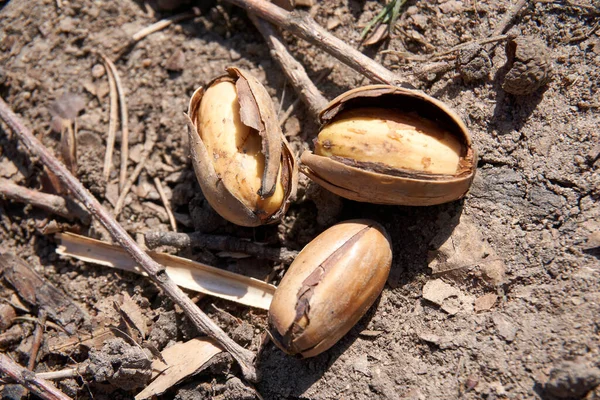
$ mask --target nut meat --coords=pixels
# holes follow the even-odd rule
[[[307,245],[296,258],[283,278],[274,295],[269,312],[269,327],[271,336],[278,347],[288,354],[297,354],[303,357],[312,357],[330,348],[355,325],[371,306],[382,291],[390,270],[392,255],[390,239],[382,226],[371,220],[350,220],[333,226],[321,234]]]
[[[457,115],[440,102],[418,91],[384,85],[374,85],[351,90],[333,100],[319,115],[323,125],[316,141],[314,154],[308,151],[302,154],[301,171],[320,185],[341,196],[352,200],[380,204],[413,205],[434,205],[459,199],[466,194],[474,177],[476,166],[476,157],[467,128]]]
[[[279,126],[274,107],[266,89],[248,72],[235,68],[227,68],[228,74],[217,78],[207,85],[206,89],[200,87],[193,95],[189,103],[188,118],[192,160],[200,186],[207,200],[220,215],[231,222],[244,226],[255,226],[276,222],[284,214],[295,194],[297,182],[297,168],[294,156]]]

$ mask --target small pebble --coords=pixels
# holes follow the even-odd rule
[[[104,66],[100,64],[95,64],[92,69],[92,76],[96,79],[98,79],[104,76],[106,71]]]
[[[166,62],[165,67],[168,71],[175,72],[182,72],[185,66],[185,54],[180,50],[176,50],[172,55]]]

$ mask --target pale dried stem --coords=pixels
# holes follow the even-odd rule
[[[140,41],[147,36],[163,29],[174,23],[182,21],[188,19],[192,18],[198,14],[195,12],[188,12],[169,17],[161,20],[143,29],[132,35],[132,40],[136,42]]]
[[[160,180],[158,177],[154,177],[153,180],[162,202],[169,219],[172,228],[174,232],[177,232],[177,224],[169,203]]]
[[[119,180],[119,191],[122,191],[127,178],[127,166],[129,154],[129,137],[128,116],[128,112],[126,99],[118,71],[113,62],[107,58],[101,55],[108,66],[114,78],[119,104],[121,124],[121,156]]]
[[[189,298],[167,275],[164,267],[153,260],[146,254],[128,234],[125,230],[110,214],[68,170],[41,144],[12,111],[4,101],[0,99],[0,116],[15,133],[31,154],[39,157],[40,161],[56,174],[57,178],[70,190],[71,194],[85,206],[94,217],[98,219],[111,235],[114,241],[127,251],[132,258],[148,275],[183,311],[196,328],[214,339],[236,359],[240,366],[244,377],[251,381],[257,381],[258,377],[254,363],[255,359],[255,354],[236,343],[189,299]]]
[[[505,15],[499,25],[496,27],[492,33],[492,36],[498,36],[502,34],[512,22],[513,19],[520,13],[522,9],[528,2],[528,0],[519,0]]]
[[[7,180],[0,179],[0,197],[28,204],[42,209],[70,220],[78,217],[84,224],[89,224],[91,218],[89,213],[77,203],[59,196],[40,192],[17,185]]]
[[[46,372],[36,373],[36,377],[49,380],[58,380],[77,377],[81,375],[79,370],[76,368],[70,368],[57,371],[52,371]]]
[[[296,98],[292,103],[281,116],[279,120],[279,124],[283,127],[283,126],[288,119],[289,118],[300,101],[300,98]],[[332,73],[330,69],[323,71],[315,80],[314,84],[317,85],[329,74]]]
[[[250,18],[262,35],[270,49],[271,55],[278,63],[299,97],[306,105],[311,114],[316,117],[320,111],[324,108],[328,101],[320,92],[319,90],[309,77],[304,68],[289,52],[281,37],[271,24],[259,18],[253,14],[249,14]]]
[[[105,65],[109,82],[110,96],[110,106],[109,127],[107,139],[103,170],[103,177],[107,184],[110,177],[110,171],[112,167],[112,161],[118,121],[118,96],[115,78],[110,67],[109,60],[105,55],[101,54],[100,55]]]
[[[289,12],[267,1],[261,0],[224,0],[246,10],[249,14],[253,14],[299,37],[320,48],[374,82],[383,83],[399,86],[403,84],[403,80],[397,75],[380,64],[334,36],[318,24],[307,14],[298,10]]]
[[[38,377],[32,372],[19,365],[6,355],[0,352],[0,371],[4,375],[25,387],[43,399],[48,400],[71,400],[71,398],[63,393],[50,382],[42,378]]]
[[[144,145],[144,149],[139,162],[132,174],[125,183],[123,188],[119,195],[118,199],[115,206],[114,213],[115,218],[117,218],[122,210],[125,200],[133,185],[136,180],[143,169],[145,165],[147,159],[151,153],[154,146],[154,141],[151,135],[147,135],[146,141]]]

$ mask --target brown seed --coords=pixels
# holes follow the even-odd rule
[[[309,243],[296,258],[283,278],[275,293],[269,312],[269,321],[270,333],[277,346],[287,353],[310,357],[317,355],[331,347],[352,328],[372,305],[381,292],[388,276],[392,260],[391,243],[385,229],[374,221],[366,220],[351,220],[334,225]]]

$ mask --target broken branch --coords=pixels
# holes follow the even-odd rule
[[[255,15],[249,14],[250,18],[264,38],[271,52],[271,56],[276,60],[301,99],[306,105],[313,116],[318,116],[320,110],[324,108],[328,101],[320,92],[319,90],[308,76],[304,68],[288,51],[281,37],[271,24],[259,18]]]
[[[250,381],[258,381],[257,369],[254,364],[255,356],[253,352],[242,347],[235,342],[203,312],[199,309],[179,287],[166,275],[165,267],[152,260],[137,244],[111,215],[68,170],[52,155],[47,150],[2,99],[0,99],[0,116],[26,147],[30,153],[38,157],[57,177],[69,189],[73,196],[83,204],[94,217],[98,219],[111,235],[114,241],[125,249],[129,254],[148,275],[184,312],[196,328],[213,338],[229,352],[239,364],[245,378]]]
[[[147,246],[151,249],[165,245],[181,249],[195,246],[210,250],[233,252],[247,254],[259,258],[284,263],[289,265],[297,256],[298,252],[284,248],[275,248],[269,247],[249,241],[227,236],[205,234],[200,232],[188,233],[166,232],[157,231],[146,233],[145,237]]]
[[[227,2],[238,6],[246,10],[249,14],[253,14],[265,20],[322,49],[361,74],[375,82],[401,86],[403,81],[399,76],[336,37],[323,28],[306,13],[299,11],[288,12],[281,8],[267,1],[261,0],[226,0]]]
[[[88,212],[77,203],[59,196],[40,192],[17,185],[7,180],[0,179],[0,196],[10,200],[29,204],[65,218],[71,221],[75,218],[79,219],[85,224],[90,224],[90,216]]]
[[[40,397],[46,400],[71,400],[71,398],[60,391],[50,382],[44,379],[38,377],[32,372],[19,365],[6,355],[0,352],[0,370],[2,373],[18,383],[22,385]]]

